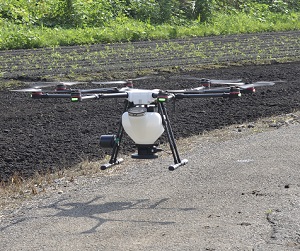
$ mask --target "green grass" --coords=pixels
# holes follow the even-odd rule
[[[170,24],[154,25],[147,23],[124,17],[117,18],[102,27],[70,28],[70,29],[58,27],[52,28],[47,27],[16,24],[0,19],[0,24],[2,28],[0,35],[0,50],[10,49],[34,48],[64,46],[73,45],[80,45],[100,43],[110,43],[134,41],[182,38],[200,36],[225,35],[231,34],[250,33],[295,30],[300,30],[300,12],[295,12],[287,14],[269,12],[261,17],[246,14],[241,12],[234,15],[217,14],[210,23],[189,22],[184,25],[174,25]]]

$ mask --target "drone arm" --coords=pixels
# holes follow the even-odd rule
[[[231,88],[227,90],[222,89],[215,93],[214,92],[208,93],[179,93],[175,94],[175,98],[177,99],[190,98],[213,98],[217,97],[228,98],[237,98],[241,96],[240,89],[236,87],[231,87]]]
[[[223,97],[223,94],[209,94],[203,93],[199,94],[191,93],[182,93],[180,94],[175,94],[175,98],[177,99],[190,98],[201,98],[218,97]]]
[[[101,94],[97,95],[99,99],[100,98],[128,98],[128,93],[124,92],[125,93],[113,93]]]
[[[62,93],[60,94],[54,93],[56,94],[52,93],[33,93],[32,92],[31,97],[35,99],[51,98],[70,98],[71,96],[71,94]]]
[[[230,97],[230,93],[229,93],[223,92],[225,93],[200,93],[202,94],[189,93],[175,94],[175,98],[177,99],[190,98],[209,98],[220,97],[225,98]]]
[[[205,89],[204,88],[203,93],[210,93],[208,94],[213,93],[228,93],[230,92],[230,88],[228,87],[223,87],[225,88],[221,88]]]

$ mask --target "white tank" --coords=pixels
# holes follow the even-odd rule
[[[162,124],[162,119],[160,114],[156,112],[146,112],[143,108],[139,108],[135,107],[137,109],[132,109],[127,112],[123,113],[122,118],[122,124],[125,131],[133,141],[137,144],[153,144],[161,136],[164,131],[164,128]]]

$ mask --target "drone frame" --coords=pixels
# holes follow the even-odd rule
[[[235,98],[240,97],[240,92],[238,88],[232,87],[229,92],[225,93],[195,93],[195,90],[191,93],[188,92],[184,93],[173,93],[170,91],[166,92],[160,91],[151,95],[156,98],[154,102],[148,105],[154,105],[158,108],[158,112],[161,116],[162,120],[162,123],[166,133],[170,149],[172,153],[174,164],[169,165],[169,170],[173,171],[179,167],[184,165],[188,163],[188,159],[181,159],[178,151],[176,142],[174,134],[171,125],[165,104],[167,101],[186,98],[212,98],[216,97],[231,98]],[[118,130],[117,135],[112,135],[112,137],[108,139],[110,143],[107,145],[113,148],[113,149],[108,163],[101,165],[101,170],[104,170],[113,166],[119,164],[125,160],[117,157],[124,132],[124,129],[122,125],[122,121],[120,121]],[[155,153],[161,151],[161,149],[157,148],[157,144],[147,145],[140,145],[136,144],[138,148],[138,153],[132,155],[132,158],[136,158],[147,159],[156,157]],[[127,111],[130,107],[135,107],[135,105],[127,100],[125,100],[125,104],[123,113]],[[119,97],[120,98],[125,97],[125,95],[116,94],[116,95],[109,94],[104,96],[98,96],[98,98],[103,97],[108,97],[110,96],[115,98]],[[109,137],[109,135],[104,135],[105,137]],[[108,144],[104,142],[103,146]]]

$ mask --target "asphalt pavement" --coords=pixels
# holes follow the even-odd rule
[[[171,155],[166,153],[156,160],[133,160],[128,157],[123,164],[105,173],[89,177],[78,177],[75,182],[67,183],[58,190],[51,193],[42,194],[24,202],[20,208],[0,213],[0,250],[61,250],[164,250],[238,250],[273,251],[300,250],[300,123],[269,131],[256,133],[233,139],[211,141],[202,136],[194,137],[185,147],[181,147],[182,157],[189,160],[188,164],[172,172],[168,171],[168,166],[172,161]]]

